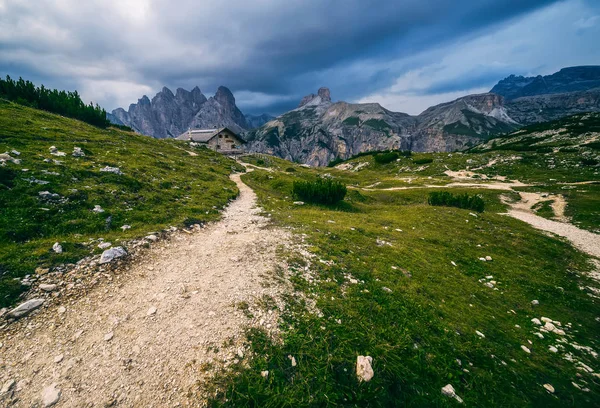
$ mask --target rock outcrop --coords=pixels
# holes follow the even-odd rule
[[[236,105],[234,96],[228,88],[221,86],[213,97],[206,98],[197,86],[191,92],[179,87],[174,95],[170,88],[165,87],[150,100],[146,95],[140,98],[137,104],[131,104],[127,112],[122,108],[115,109],[111,114],[107,114],[107,118],[113,123],[128,126],[140,133],[158,138],[176,137],[190,128],[210,128],[227,127],[240,134],[248,128],[245,117]]]
[[[258,115],[246,114],[245,117],[247,125],[249,130],[255,129],[274,119],[275,119],[275,117],[271,115],[265,113],[265,114]]]

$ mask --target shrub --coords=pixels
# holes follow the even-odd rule
[[[294,181],[292,191],[293,196],[297,199],[307,202],[329,205],[334,204],[340,201],[345,197],[347,190],[345,185],[340,182],[329,179],[318,179],[315,181]]]
[[[296,169],[292,167],[289,167],[284,170],[287,172],[296,172]]]
[[[399,155],[397,152],[387,152],[383,153],[379,153],[373,156],[376,163],[381,164],[387,164],[394,161],[398,159]]]
[[[483,200],[480,196],[476,195],[471,196],[466,193],[457,195],[444,191],[437,191],[429,193],[428,204],[434,206],[447,206],[460,208],[474,210],[478,212],[483,212],[485,204]]]
[[[433,162],[433,159],[431,158],[421,158],[419,159],[413,159],[413,161],[414,163],[419,165],[431,163]]]
[[[599,164],[598,160],[591,158],[583,158],[581,161],[581,163],[585,166],[595,166]]]
[[[335,158],[335,159],[329,162],[327,166],[328,167],[334,167],[339,164],[345,161],[344,159],[340,158]]]

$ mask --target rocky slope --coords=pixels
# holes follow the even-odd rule
[[[264,113],[265,114],[258,115],[246,114],[244,115],[248,126],[248,129],[253,129],[257,128],[274,119],[275,119],[275,117],[271,115]]]
[[[600,66],[576,66],[564,68],[554,74],[545,76],[527,77],[512,75],[500,81],[489,92],[504,96],[508,100],[529,96],[555,94],[571,92],[584,91],[596,88],[600,88]]]
[[[492,94],[472,95],[430,108],[417,117],[402,113],[392,112],[375,103],[357,104],[342,102],[332,103],[328,88],[321,88],[318,93],[304,97],[297,108],[278,117],[247,135],[250,151],[264,152],[295,161],[321,166],[338,157],[347,158],[364,151],[393,149],[420,151],[452,151],[468,147],[492,135],[513,130],[518,126],[507,114],[503,104],[503,98]]]
[[[139,133],[159,138],[176,137],[190,128],[208,128],[227,127],[240,134],[248,128],[246,119],[235,103],[235,98],[228,88],[221,86],[213,97],[206,98],[197,86],[191,92],[178,87],[175,95],[166,86],[150,100],[145,94],[136,104],[130,104],[128,111],[120,107],[106,116],[112,123],[127,125]]]

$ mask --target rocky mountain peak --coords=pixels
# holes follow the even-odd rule
[[[220,85],[215,94],[214,99],[222,105],[227,107],[231,107],[235,106],[235,99],[232,93],[228,88]]]
[[[319,105],[323,103],[331,103],[330,89],[322,86],[318,91],[317,95],[312,93],[303,97],[298,107],[299,108],[308,105]]]

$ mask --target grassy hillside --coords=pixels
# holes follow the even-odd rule
[[[428,188],[385,191],[376,189],[448,184],[453,181],[444,171],[483,167],[467,183],[481,183],[481,178],[502,175],[536,184],[536,191],[564,187],[563,183],[600,180],[597,167],[580,166],[581,152],[523,155],[505,151],[465,154],[433,154],[402,157],[390,164],[379,164],[369,155],[352,160],[345,169],[308,169],[276,158],[249,160],[274,171],[257,170],[242,177],[257,192],[261,204],[277,225],[289,227],[306,237],[305,244],[313,257],[309,262],[295,254],[287,254],[292,267],[294,287],[318,308],[317,312],[298,296],[289,299],[283,314],[281,342],[272,342],[260,329],[248,332],[255,356],[247,366],[239,365],[239,375],[223,378],[214,406],[420,406],[459,406],[457,401],[441,394],[441,388],[450,383],[467,406],[519,406],[594,407],[600,399],[598,365],[600,304],[592,288],[600,286],[585,275],[594,268],[588,257],[567,244],[506,215],[500,194],[516,199],[514,192],[458,187],[449,189],[455,193],[478,193],[485,199],[486,211],[478,215],[464,209],[427,206]],[[330,177],[350,186],[368,187],[372,190],[350,188],[346,199],[337,206],[294,205],[291,190],[294,180],[308,180],[319,176]],[[596,185],[584,185],[560,191],[567,194],[577,191],[580,201],[568,201],[574,217],[592,229],[599,229]],[[372,355],[375,376],[369,383],[359,383],[355,373],[357,355]],[[550,318],[565,331],[565,335],[544,331],[532,319]],[[555,392],[549,392],[543,385],[550,384]],[[549,158],[558,165],[549,169]],[[479,260],[490,255],[492,262]],[[292,367],[290,355],[298,364]]]
[[[231,160],[205,149],[192,149],[186,143],[169,140],[159,140],[114,129],[102,130],[77,121],[0,100],[0,154],[6,153],[11,157],[0,166],[0,307],[11,304],[24,289],[16,278],[33,273],[37,267],[51,267],[74,262],[88,255],[101,252],[97,246],[101,238],[114,244],[174,225],[201,223],[218,218],[220,209],[239,192],[228,176],[237,165]],[[56,241],[62,245],[63,253],[55,253],[51,248]],[[118,174],[101,171],[107,166],[119,169]],[[85,156],[73,157],[75,147],[81,148]],[[51,155],[52,146],[65,155]],[[104,212],[93,212],[94,206],[100,206]]]

